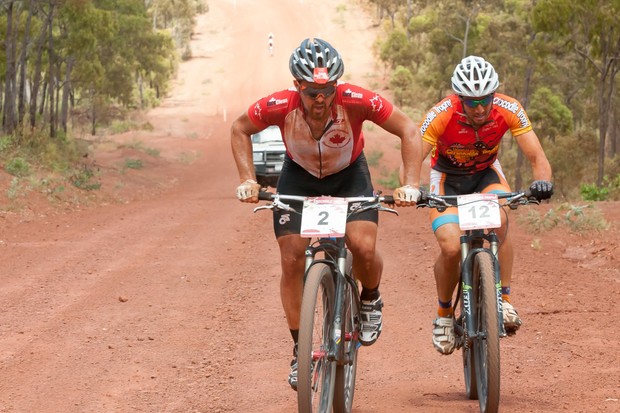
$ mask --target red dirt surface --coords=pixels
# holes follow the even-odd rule
[[[3,207],[0,216],[0,413],[137,412],[296,412],[296,395],[286,383],[292,345],[279,299],[279,259],[268,213],[253,214],[251,206],[239,203],[233,196],[238,181],[229,143],[230,122],[258,96],[293,84],[288,71],[288,55],[303,37],[320,36],[334,44],[345,57],[345,79],[376,90],[385,82],[370,53],[376,32],[373,19],[353,0],[337,5],[326,0],[209,1],[210,11],[198,19],[192,46],[194,58],[182,64],[173,90],[160,107],[144,115],[154,129],[94,139],[89,164],[98,170],[102,189],[85,194],[68,188],[49,199],[36,190],[8,200],[11,176],[0,174]],[[512,296],[525,324],[516,336],[502,340],[502,412],[620,412],[620,346],[616,329],[620,291],[618,202],[599,205],[611,227],[607,232],[576,235],[563,228],[532,236],[512,220],[517,252]],[[465,398],[460,353],[442,357],[432,347],[430,336],[436,302],[432,268],[437,248],[424,210],[401,209],[401,216],[384,215],[381,220],[379,246],[386,264],[381,290],[385,303],[383,336],[374,346],[360,350],[354,412],[477,412],[477,402]],[[367,153],[381,151],[384,155],[374,172],[376,181],[399,166],[398,139],[369,126]],[[267,56],[267,33],[275,34],[275,56]],[[142,169],[125,168],[128,159],[143,161]],[[151,156],[139,147],[159,150],[159,156]]]

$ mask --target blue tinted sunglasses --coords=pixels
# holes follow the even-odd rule
[[[463,104],[471,108],[475,108],[479,105],[485,106],[489,105],[492,101],[495,95],[491,94],[480,99],[473,99],[465,98],[461,97]]]

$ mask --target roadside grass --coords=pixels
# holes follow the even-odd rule
[[[595,231],[604,231],[609,229],[610,225],[605,219],[602,211],[594,204],[576,205],[568,203],[562,203],[544,213],[539,212],[532,208],[528,209],[527,213],[518,216],[517,222],[525,228],[528,232],[537,234],[549,231],[555,228],[567,228],[574,233],[587,233]]]

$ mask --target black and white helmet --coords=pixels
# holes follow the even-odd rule
[[[481,97],[489,95],[497,89],[499,85],[499,79],[497,74],[492,65],[481,57],[475,56],[467,56],[455,68],[451,81],[454,92],[461,96],[470,97]]]
[[[344,65],[341,57],[337,50],[327,42],[318,38],[310,39],[309,38],[302,41],[299,47],[295,49],[290,58],[289,64],[289,68],[294,78],[299,81],[304,80],[310,82],[323,84],[324,83],[335,81],[342,76],[344,69]]]

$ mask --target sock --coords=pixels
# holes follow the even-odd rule
[[[290,332],[294,342],[293,356],[296,357],[297,355],[298,342],[299,330],[294,330],[290,329]]]
[[[360,296],[361,300],[366,301],[372,301],[378,299],[380,296],[379,290],[377,285],[377,287],[373,289],[369,289],[363,288],[361,293]]]
[[[438,300],[438,315],[441,317],[448,317],[452,316],[453,312],[452,303],[452,299],[447,302],[443,302],[440,300]]]
[[[502,286],[501,289],[502,295],[502,299],[505,303],[506,302],[510,303],[510,286]]]

